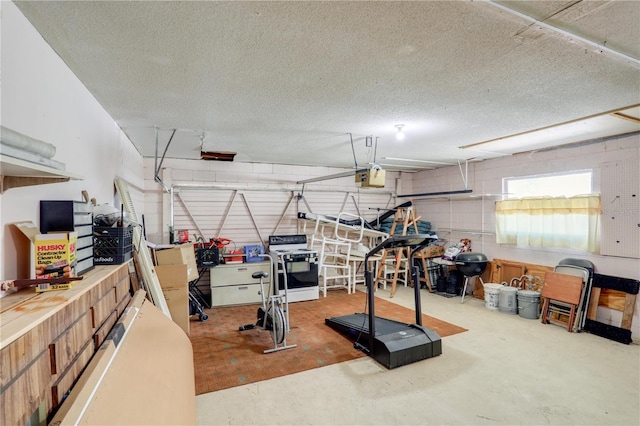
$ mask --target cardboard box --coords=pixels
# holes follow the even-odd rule
[[[35,278],[46,278],[75,277],[77,233],[71,232],[44,234],[40,234],[36,225],[32,222],[22,222],[14,225],[30,240],[30,250],[31,268],[30,277]]]
[[[193,244],[183,244],[172,248],[159,250],[156,251],[156,259],[158,265],[178,265],[182,264],[187,265],[188,282],[199,279],[199,275],[195,257],[195,253]]]
[[[444,247],[442,246],[428,246],[420,252],[420,255],[424,258],[430,258],[441,257],[444,253]]]
[[[156,273],[171,315],[172,320],[182,328],[187,335],[190,335],[189,322],[189,297],[188,292],[187,269],[187,265],[160,265],[155,267]]]
[[[77,232],[69,232],[67,233],[37,234],[34,243],[35,259],[34,257],[36,278],[47,278],[70,277],[76,276],[75,272],[76,260],[76,252]]]
[[[356,172],[355,178],[355,182],[357,186],[366,187],[383,188],[385,186],[386,174],[385,170],[379,169],[372,169],[368,170],[360,170]]]

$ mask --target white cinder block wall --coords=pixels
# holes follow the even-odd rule
[[[555,266],[563,258],[580,258],[593,262],[597,273],[640,280],[640,259],[607,256],[568,250],[557,250],[499,245],[495,241],[494,205],[496,197],[486,196],[481,198],[449,199],[416,199],[415,204],[422,217],[431,221],[440,237],[447,239],[450,244],[465,238],[472,239],[472,250],[484,253],[490,259],[497,258],[550,266]],[[502,178],[589,169],[594,170],[594,192],[601,192],[601,169],[603,164],[619,161],[631,161],[636,169],[640,166],[640,134],[599,142],[511,156],[483,162],[469,162],[467,189],[472,189],[474,194],[500,194],[502,190]],[[413,176],[414,193],[420,193],[465,189],[459,167],[449,167],[426,172]],[[600,308],[598,312],[598,320],[613,325],[620,325],[621,312]],[[631,333],[637,338],[640,334],[640,298],[637,298]],[[463,232],[468,230],[489,232],[487,234]],[[635,211],[636,218],[640,224],[640,212]],[[627,232],[639,232],[636,227]],[[623,180],[620,185],[629,184]]]
[[[377,213],[369,208],[389,208],[408,200],[404,197],[390,200],[389,195],[379,195],[391,191],[399,195],[457,190],[466,189],[462,176],[467,176],[467,188],[472,189],[474,194],[502,194],[502,178],[586,169],[594,170],[594,191],[600,192],[600,169],[602,164],[623,160],[630,160],[640,167],[640,135],[634,135],[591,144],[512,156],[481,162],[470,162],[467,168],[450,167],[414,174],[388,173],[386,188],[380,189],[356,190],[352,177],[307,184],[304,191],[297,181],[344,171],[330,168],[240,163],[208,162],[196,160],[165,160],[162,175],[166,184],[213,184],[241,190],[247,195],[256,216],[261,216],[260,209],[267,209],[271,218],[261,222],[267,232],[281,215],[288,196],[286,192],[266,192],[272,203],[261,200],[249,188],[272,189],[294,189],[294,193],[304,193],[313,213],[336,214],[342,210],[354,212],[351,198],[344,204],[345,192],[351,191],[360,200],[360,213],[370,221]],[[494,203],[498,196],[484,196],[479,198],[449,199],[414,199],[416,214],[426,221],[430,221],[440,237],[452,243],[462,238],[471,238],[473,251],[484,252],[490,259],[497,258],[551,266],[568,257],[587,259],[593,263],[598,273],[640,280],[640,259],[606,256],[568,250],[555,250],[499,245],[495,243]],[[225,234],[215,235],[221,214],[231,197],[230,192],[219,191],[214,195],[209,191],[182,191],[189,209],[200,222],[206,222],[206,217],[215,217],[214,223],[207,224],[205,229],[213,235],[236,239],[239,246],[259,243],[242,203],[237,199],[229,216],[235,216],[236,224],[224,228]],[[160,185],[153,181],[153,160],[145,160],[146,219],[148,238],[155,242],[168,243],[169,196],[162,193]],[[620,323],[621,313],[600,307],[598,314],[599,321],[615,325]],[[280,233],[296,233],[295,208],[287,210]],[[175,223],[176,228],[193,229],[193,223],[177,201],[175,216],[183,221]],[[640,336],[640,297],[637,302],[632,329],[633,336]],[[219,198],[216,208],[207,210],[205,198]],[[310,211],[301,202],[299,211]],[[311,190],[328,191],[315,193]],[[237,218],[244,215],[243,222]]]
[[[19,256],[25,256],[18,249],[20,235],[9,224],[20,221],[31,221],[39,225],[39,201],[50,199],[83,201],[81,191],[85,190],[100,203],[114,203],[113,179],[118,176],[139,187],[143,186],[143,171],[142,158],[116,124],[97,101],[31,25],[13,3],[2,1],[0,5],[2,47],[1,51],[2,83],[0,88],[1,110],[1,124],[26,135],[55,145],[57,149],[53,159],[65,163],[67,172],[82,176],[82,180],[9,189],[0,196],[0,259],[0,275],[3,279],[28,278],[28,270],[18,271]]]
[[[395,189],[400,177],[400,173],[387,173],[385,189],[357,188],[354,177],[339,178],[301,185],[298,181],[342,173],[345,169],[285,165],[189,160],[165,159],[159,175],[163,183],[168,187],[174,186],[174,228],[189,230],[190,236],[202,235],[206,241],[214,237],[231,238],[240,249],[245,245],[266,245],[269,235],[298,233],[302,231],[297,220],[297,211],[334,215],[342,211],[360,215],[367,220],[374,220],[379,212],[370,208],[390,208],[396,205]],[[169,243],[169,226],[171,222],[171,198],[154,179],[154,159],[145,159],[145,221],[148,240],[158,244]]]

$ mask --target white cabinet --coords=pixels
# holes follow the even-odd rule
[[[210,277],[212,306],[221,306],[247,304],[258,304],[262,302],[260,291],[260,280],[252,278],[252,274],[256,272],[263,271],[268,273],[269,277],[264,279],[264,291],[267,293],[272,273],[269,261],[263,262],[254,262],[238,264],[224,264],[215,266],[210,269]]]

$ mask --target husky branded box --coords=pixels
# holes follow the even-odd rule
[[[23,257],[18,255],[18,277],[43,278],[74,277],[75,278],[77,232],[62,232],[46,234],[41,234],[37,226],[32,221],[26,221],[13,224],[26,238],[16,240],[18,253],[24,253]]]
[[[35,278],[50,278],[75,277],[77,232],[67,232],[65,233],[37,234],[34,240],[34,252]]]

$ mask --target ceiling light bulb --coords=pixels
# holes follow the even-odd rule
[[[404,140],[405,136],[403,129],[404,125],[402,124],[400,124],[395,126],[397,129],[396,138],[399,142],[400,141]]]

